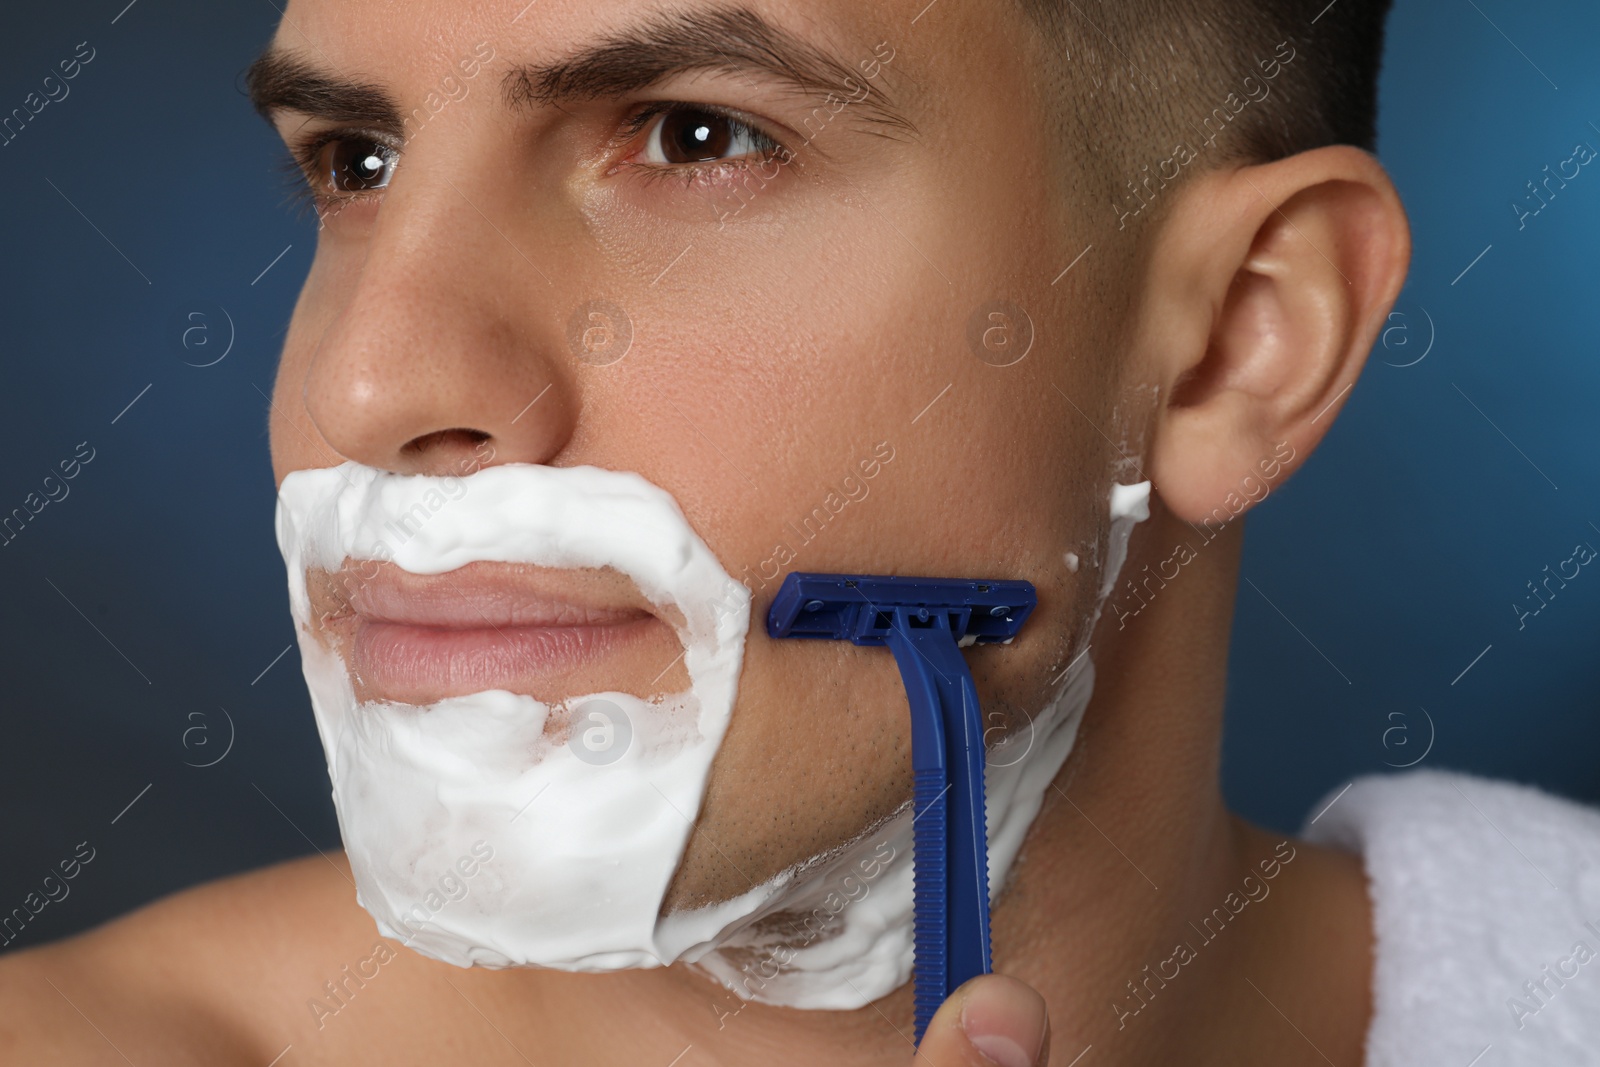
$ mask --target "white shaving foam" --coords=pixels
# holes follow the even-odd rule
[[[407,477],[349,464],[289,474],[281,486],[277,522],[307,680],[360,901],[384,932],[427,955],[459,965],[538,965],[585,971],[670,963],[683,946],[661,944],[656,919],[702,800],[708,772],[731,715],[749,617],[749,591],[725,572],[667,494],[636,475],[589,468],[500,465],[460,478]],[[491,690],[419,707],[385,702],[358,704],[344,662],[312,632],[306,568],[338,569],[346,562],[377,559],[416,573],[440,574],[480,560],[570,568],[611,567],[631,578],[653,604],[677,609],[691,691],[652,703],[619,691],[594,694],[622,711],[632,735],[618,759],[599,765],[544,734],[551,707],[529,696]],[[693,923],[680,933],[698,940],[716,932]]]
[[[493,466],[463,478],[400,476],[351,463],[287,475],[280,492],[277,522],[303,661],[359,899],[385,934],[450,964],[604,970],[692,962],[745,998],[810,1009],[858,1008],[904,985],[912,970],[911,806],[842,849],[808,861],[730,901],[662,916],[661,907],[703,799],[710,768],[731,717],[750,613],[749,591],[727,574],[667,493],[636,475],[587,467]],[[654,605],[678,609],[690,690],[652,703],[617,691],[565,701],[570,708],[599,697],[622,709],[632,728],[632,741],[617,761],[598,767],[543,735],[551,707],[526,695],[490,690],[421,707],[357,700],[344,663],[312,630],[306,571],[375,558],[416,573],[439,574],[479,560],[558,567],[609,567],[631,578]],[[1086,643],[1029,729],[1009,736],[990,749],[987,772],[991,899],[999,894],[1047,789],[1069,754],[1094,683]],[[1112,488],[1108,557],[1094,619],[1116,579],[1133,524],[1148,516],[1149,482]]]

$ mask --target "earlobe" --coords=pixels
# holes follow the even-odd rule
[[[1141,338],[1161,338],[1161,349],[1148,354],[1167,385],[1150,447],[1149,471],[1168,509],[1187,522],[1209,522],[1223,501],[1259,502],[1316,447],[1351,390],[1401,285],[1409,258],[1409,232],[1403,209],[1388,177],[1371,155],[1349,146],[1332,146],[1266,164],[1204,175],[1188,190],[1155,238]]]

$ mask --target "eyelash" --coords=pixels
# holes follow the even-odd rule
[[[375,131],[356,128],[352,129],[331,129],[291,143],[288,158],[281,162],[290,206],[299,214],[313,210],[319,217],[341,205],[350,205],[368,199],[375,199],[382,192],[364,193],[330,193],[323,190],[312,171],[319,155],[326,146],[342,141],[357,140],[381,146],[398,156],[400,151],[387,137]]]
[[[697,183],[716,184],[725,178],[789,153],[784,145],[741,113],[714,105],[669,101],[647,103],[633,114],[613,137],[613,146],[628,145],[654,121],[685,110],[713,115],[746,133],[759,150],[757,154],[740,158],[677,164],[639,163],[630,158],[617,163],[606,173],[614,173],[626,166],[648,185],[661,181],[673,181],[687,188]],[[291,205],[301,211],[314,210],[320,217],[337,205],[348,205],[381,196],[381,189],[366,193],[328,193],[319,186],[322,179],[312,172],[321,151],[332,143],[357,139],[385,147],[398,156],[400,151],[387,137],[369,129],[331,129],[291,144],[283,168]]]
[[[719,106],[672,101],[647,103],[627,121],[616,136],[614,143],[628,144],[655,121],[679,112],[696,112],[715,116],[746,133],[759,150],[755,155],[738,158],[679,164],[636,163],[631,159],[622,160],[612,168],[612,173],[626,166],[636,171],[640,179],[648,184],[663,181],[673,181],[688,187],[696,183],[717,185],[720,175],[733,175],[790,153],[784,145],[740,112]]]

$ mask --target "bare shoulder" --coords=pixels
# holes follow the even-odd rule
[[[372,921],[358,905],[343,854],[305,858],[214,882],[167,897],[83,935],[0,958],[0,1062],[29,1064],[158,1062],[170,1064],[268,1063],[315,1019],[305,1005],[345,966],[369,957],[380,940]]]

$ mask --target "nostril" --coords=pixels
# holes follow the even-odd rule
[[[473,447],[489,439],[490,435],[485,432],[468,428],[453,428],[437,431],[416,437],[402,447],[402,451],[409,456],[420,456],[443,448],[458,447]]]
[[[393,469],[406,473],[463,476],[494,462],[496,448],[493,435],[473,428],[450,428],[417,436],[401,447]]]

